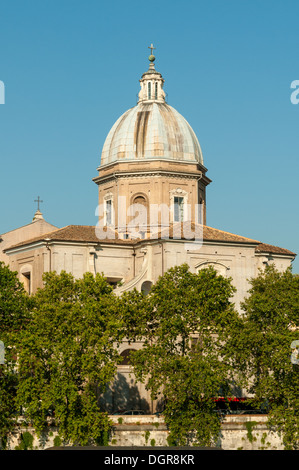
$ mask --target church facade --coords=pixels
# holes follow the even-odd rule
[[[39,213],[40,232],[23,232],[23,238],[15,239],[9,232],[5,238],[5,246],[0,247],[2,257],[19,276],[31,293],[43,285],[42,276],[44,272],[65,270],[79,279],[86,272],[103,273],[118,295],[133,288],[147,293],[160,276],[173,266],[187,263],[193,273],[211,264],[222,276],[230,277],[237,290],[234,299],[237,309],[249,289],[248,279],[256,276],[259,269],[272,262],[280,270],[285,270],[292,262],[296,254],[286,249],[270,245],[264,242],[220,230],[206,225],[206,190],[210,183],[198,140],[188,121],[166,102],[163,76],[154,68],[155,57],[151,54],[149,58],[149,68],[140,78],[139,103],[122,115],[111,128],[103,147],[98,173],[93,180],[98,187],[98,211],[99,221],[96,226],[83,226],[73,225],[58,229],[44,221]],[[123,364],[118,372],[125,378],[129,366]],[[117,400],[111,394],[110,409],[114,408]],[[127,383],[132,395],[137,385]],[[138,389],[139,397],[144,396],[144,390]],[[129,345],[123,344],[123,353]]]
[[[206,190],[211,181],[208,177],[200,145],[194,131],[184,117],[166,102],[163,76],[154,68],[155,57],[151,54],[149,58],[149,67],[140,80],[139,100],[137,105],[125,112],[112,127],[104,144],[97,176],[92,180],[98,185],[98,209],[99,221],[96,226],[68,226],[59,229],[45,221],[38,209],[32,223],[1,236],[0,249],[0,260],[5,262],[21,276],[25,271],[30,284],[30,292],[34,292],[43,285],[42,276],[44,272],[66,270],[78,278],[85,272],[104,273],[108,281],[115,286],[117,294],[133,288],[146,291],[170,267],[184,263],[188,264],[193,272],[211,264],[222,275],[231,277],[237,290],[235,302],[239,304],[248,290],[247,279],[255,276],[265,264],[274,263],[278,269],[285,270],[296,256],[289,250],[207,226],[206,221]]]

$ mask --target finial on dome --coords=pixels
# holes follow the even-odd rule
[[[156,49],[153,45],[152,43],[151,46],[147,47],[150,49],[151,49],[151,53],[148,59],[149,59],[149,60],[152,64],[155,60],[155,56],[153,54],[153,49]]]

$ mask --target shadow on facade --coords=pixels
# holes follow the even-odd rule
[[[143,410],[145,414],[151,413],[152,411],[150,404],[151,402],[149,392],[145,390],[144,384],[135,381],[135,375],[129,370],[127,371],[118,371],[114,383],[108,386],[106,391],[100,400],[101,408],[109,413],[122,412],[129,410]]]

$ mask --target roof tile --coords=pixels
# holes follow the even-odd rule
[[[132,245],[145,240],[137,239],[135,240],[118,238],[118,233],[110,228],[103,228],[107,233],[107,238],[100,240],[96,233],[96,226],[70,225],[65,227],[14,245],[6,249],[5,251],[10,249],[28,245],[48,239],[52,241],[61,241],[95,243],[105,243],[113,245]],[[249,243],[255,245],[255,250],[259,253],[264,252],[276,254],[282,254],[296,256],[296,254],[286,249],[263,243],[259,241],[234,234],[207,226],[200,226],[202,229],[202,236],[204,241],[215,241],[241,243]],[[190,240],[194,239],[195,224],[190,225],[176,224],[169,227],[169,239],[176,239],[180,238]],[[157,234],[157,238],[161,239],[165,239],[165,229]]]

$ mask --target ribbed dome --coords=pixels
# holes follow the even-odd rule
[[[198,141],[194,131],[182,115],[178,113],[175,109],[164,102],[151,100],[139,102],[135,107],[128,110],[117,120],[111,129],[107,137],[103,147],[101,159],[101,166],[119,161],[154,159],[163,159],[187,162],[198,162],[203,164],[202,152]]]

